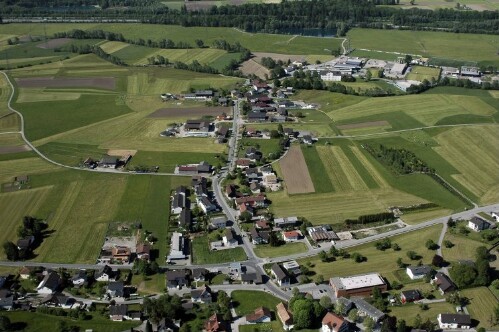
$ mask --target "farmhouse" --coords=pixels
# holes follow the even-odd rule
[[[185,259],[186,257],[184,253],[184,239],[181,233],[175,232],[173,232],[171,239],[170,254],[167,258],[168,261],[172,260],[181,259]]]
[[[437,285],[439,290],[442,295],[444,294],[455,290],[455,286],[454,285],[448,276],[440,272],[438,272],[432,280],[431,283]]]
[[[242,204],[247,204],[251,206],[258,207],[265,207],[266,205],[266,199],[265,195],[261,194],[261,195],[252,196],[242,197],[236,199],[236,204],[240,206]]]
[[[274,225],[277,227],[281,228],[290,226],[294,226],[297,224],[298,220],[298,218],[296,217],[287,217],[283,218],[278,218],[274,219]]]
[[[118,164],[119,158],[115,156],[104,155],[98,163],[99,167],[110,168],[116,168],[117,164]]]
[[[308,226],[307,231],[309,235],[312,239],[313,241],[318,242],[326,241],[327,242],[332,241],[339,240],[339,238],[335,232],[326,228],[326,226],[317,226],[315,227],[309,227]]]
[[[390,70],[389,73],[395,76],[400,76],[404,75],[407,68],[407,64],[405,62],[403,63],[395,63]]]
[[[469,315],[463,314],[439,314],[437,318],[440,329],[471,329],[471,319]]]
[[[47,273],[43,279],[37,287],[37,290],[38,294],[50,294],[54,293],[58,289],[61,284],[62,281],[58,273],[52,271]]]
[[[206,121],[202,120],[187,120],[184,126],[184,130],[189,131],[193,131],[208,132],[210,129],[210,123]]]
[[[294,326],[293,322],[293,318],[291,314],[284,303],[280,302],[276,307],[276,313],[283,326],[283,329],[286,331],[292,330]]]
[[[271,275],[275,278],[278,285],[282,287],[284,286],[288,286],[290,283],[290,278],[282,268],[276,263],[274,263],[271,268]]]
[[[406,268],[406,272],[409,277],[411,280],[420,279],[424,278],[427,275],[432,271],[431,267],[424,265],[420,266],[409,266]]]
[[[253,244],[257,245],[260,244],[266,244],[269,242],[270,234],[269,232],[265,231],[259,231],[254,227],[253,226],[250,230],[250,234],[251,238]]]
[[[381,290],[382,292],[387,290],[387,285],[383,279],[379,274],[374,273],[372,274],[359,275],[348,277],[334,277],[330,279],[330,284],[335,292],[337,297],[344,296],[342,297],[353,296],[368,296],[372,295],[373,290],[375,287]]]
[[[468,223],[467,227],[477,232],[491,228],[492,225],[490,223],[483,219],[478,217],[473,217]]]
[[[212,169],[212,166],[203,160],[201,163],[197,164],[180,165],[176,168],[175,173],[178,174],[194,175],[198,174],[202,174],[211,173]]]
[[[186,199],[185,195],[184,195],[177,193],[175,194],[174,194],[171,206],[171,213],[177,215],[175,214],[180,214],[182,211],[186,206]]]
[[[474,77],[480,77],[481,75],[480,69],[477,67],[462,66],[460,70],[460,72],[461,76]]]
[[[421,295],[418,290],[409,290],[405,291],[402,291],[400,296],[401,300],[402,303],[404,304],[408,302],[412,302],[417,301],[421,299]]]
[[[261,323],[270,322],[272,317],[271,318],[271,313],[269,309],[264,307],[260,307],[256,309],[253,313],[246,315],[246,321],[251,324]]]
[[[322,322],[321,332],[345,332],[349,331],[348,322],[342,317],[335,314],[331,312],[329,312],[323,317]]]

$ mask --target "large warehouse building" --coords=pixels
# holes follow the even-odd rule
[[[372,292],[375,287],[379,288],[382,292],[387,290],[387,285],[381,276],[376,273],[371,274],[359,275],[347,277],[334,277],[330,279],[330,284],[335,292],[336,297],[363,296],[368,296],[372,295]]]

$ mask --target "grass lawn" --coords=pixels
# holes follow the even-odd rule
[[[264,157],[268,157],[270,153],[275,153],[279,151],[279,139],[261,139],[247,138],[243,138],[239,141],[242,147],[239,151],[240,157],[244,157],[246,149],[249,147],[255,147],[262,152]]]
[[[265,292],[260,291],[256,291],[234,290],[231,294],[232,303],[238,315],[246,315],[252,313],[257,308],[262,306],[274,311],[277,304],[282,301],[278,298]]]
[[[269,331],[278,332],[284,332],[281,322],[276,320],[269,323],[263,323],[255,325],[256,324],[240,325],[239,328],[239,332],[253,332],[258,331],[265,332]]]
[[[131,167],[138,165],[144,165],[153,166],[157,165],[160,167],[159,172],[173,172],[175,167],[175,166],[183,164],[198,163],[202,161],[206,161],[215,167],[220,162],[218,157],[217,159],[218,154],[197,152],[199,153],[179,152],[161,152],[139,151],[132,159],[128,166]]]
[[[207,237],[196,237],[192,242],[192,258],[194,264],[212,264],[230,262],[245,261],[247,257],[242,247],[238,247],[233,249],[229,249],[214,251],[209,250],[209,242]]]
[[[401,218],[404,222],[411,225],[420,223],[437,218],[445,216],[452,214],[452,210],[446,209],[434,208],[436,209],[427,209],[408,213],[404,213]]]
[[[51,142],[38,147],[40,151],[51,159],[65,165],[73,166],[77,166],[81,164],[86,158],[90,157],[95,160],[99,160],[102,156],[107,153],[107,150],[101,149],[94,145],[80,144],[74,144],[54,142]]]
[[[159,273],[151,276],[133,275],[132,277],[131,284],[132,285],[136,286],[139,294],[159,294],[164,292],[165,286],[165,276],[163,273]]]
[[[97,331],[110,331],[108,332],[129,330],[133,327],[137,327],[141,323],[136,321],[120,322],[114,322],[110,320],[108,316],[104,317],[100,316],[97,312],[92,314],[92,319],[83,321],[79,320],[74,320],[67,318],[33,312],[15,311],[7,312],[3,315],[7,316],[14,325],[16,330],[20,330],[28,332],[34,332],[57,331],[61,323],[64,323],[68,326],[78,326],[81,330],[90,329]]]
[[[355,247],[348,250],[350,253],[357,252],[367,257],[367,262],[356,263],[349,259],[338,259],[337,261],[324,263],[317,257],[306,258],[299,260],[300,265],[310,262],[313,266],[309,269],[317,274],[315,275],[323,275],[325,279],[335,276],[347,276],[365,273],[377,272],[390,281],[396,280],[400,281],[393,272],[399,270],[396,261],[400,256],[405,264],[416,264],[419,260],[411,262],[406,255],[407,251],[413,250],[420,256],[424,264],[429,264],[435,252],[425,248],[424,243],[429,239],[437,241],[442,228],[441,224],[431,227],[390,238],[393,243],[397,243],[401,248],[400,252],[390,249],[383,251],[376,250],[374,242]]]
[[[452,234],[447,232],[444,239],[450,241],[455,245],[451,248],[446,248],[444,245],[442,248],[442,253],[444,258],[448,261],[469,260],[475,260],[476,249],[481,246],[487,246],[487,244],[473,239],[460,234]]]
[[[269,258],[295,254],[305,252],[307,251],[307,247],[304,243],[300,242],[293,243],[289,243],[282,245],[278,247],[272,247],[269,245],[257,245],[254,251],[257,256],[262,257],[267,257]]]
[[[471,303],[467,307],[472,318],[473,319],[479,321],[478,328],[482,327],[488,330],[492,330],[497,329],[497,325],[493,325],[490,321],[494,314],[494,310],[497,306],[498,300],[488,288],[484,287],[479,287],[477,288],[467,289],[460,291],[461,295],[468,298]]]
[[[431,321],[436,323],[438,314],[443,313],[455,313],[455,308],[452,304],[445,302],[434,303],[428,304],[429,310],[421,310],[418,304],[411,303],[404,305],[389,307],[390,312],[390,316],[394,316],[400,319],[403,319],[407,322],[407,326],[413,324],[415,317],[419,314],[423,322],[430,318]]]
[[[429,81],[430,83],[432,78],[435,78],[437,81],[440,75],[440,68],[427,67],[421,66],[413,66],[410,72],[406,77],[407,80],[414,80],[422,82],[425,79]]]

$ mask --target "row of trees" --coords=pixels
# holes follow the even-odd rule
[[[374,145],[365,144],[364,148],[369,152],[377,159],[386,165],[396,173],[401,174],[409,174],[418,172],[425,173],[435,173],[434,169],[430,168],[424,161],[420,159],[411,151],[404,149],[398,149],[387,147],[382,144]]]

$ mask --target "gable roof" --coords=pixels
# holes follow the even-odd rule
[[[49,272],[44,278],[40,284],[38,288],[40,289],[44,287],[48,288],[54,291],[58,288],[61,280],[59,275],[55,272]]]
[[[231,229],[227,228],[226,230],[225,228],[225,236],[227,241],[231,241],[234,240],[234,235]]]
[[[119,304],[117,305],[111,305],[109,308],[109,315],[112,316],[125,316],[128,312],[128,306],[125,304]]]
[[[446,291],[454,288],[454,286],[452,282],[448,276],[440,272],[438,272],[435,276],[435,282],[438,286],[443,292],[447,292]]]
[[[431,267],[426,265],[421,265],[423,266],[408,266],[406,269],[411,271],[413,275],[426,275],[432,271]]]
[[[209,319],[205,322],[204,327],[204,329],[209,332],[221,331],[225,331],[225,327],[222,318],[222,316],[216,313],[209,317]]]
[[[464,314],[449,314],[443,313],[445,314],[440,314],[440,320],[442,323],[451,324],[467,325],[471,326],[471,320],[470,315]]]
[[[271,269],[275,275],[277,279],[282,280],[288,277],[287,275],[280,266],[276,263],[274,263],[271,268]]]
[[[260,307],[256,309],[255,310],[253,313],[246,315],[246,318],[247,322],[256,322],[261,319],[265,317],[267,317],[271,318],[271,313],[269,309],[265,307]]]
[[[336,330],[340,328],[345,322],[345,321],[342,317],[330,312],[328,312],[324,317],[322,320],[322,325],[326,325],[327,326],[331,329],[335,329]]]
[[[192,277],[194,278],[198,278],[202,276],[206,276],[209,272],[207,269],[203,268],[193,268],[192,271]]]
[[[379,321],[381,318],[385,316],[385,314],[381,311],[364,300],[360,298],[356,298],[352,300],[358,310],[363,312],[367,315],[374,319],[375,321]]]
[[[418,290],[407,290],[401,292],[401,296],[407,300],[412,301],[420,299],[420,294]]]
[[[280,302],[276,307],[277,315],[283,324],[289,325],[292,324],[293,320],[291,313],[289,312],[284,304],[285,303]]]

